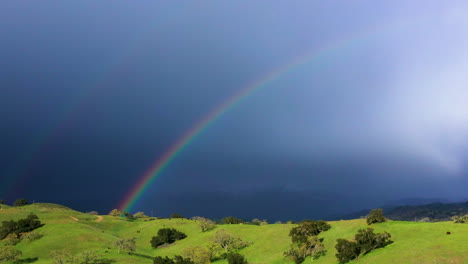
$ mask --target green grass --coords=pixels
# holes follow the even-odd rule
[[[81,213],[59,205],[49,204],[34,204],[21,207],[14,207],[2,206],[0,213],[0,221],[24,218],[31,212],[36,213],[45,225],[36,231],[44,235],[41,239],[32,242],[22,241],[16,247],[23,252],[23,258],[40,258],[34,263],[39,264],[51,263],[49,256],[51,250],[67,249],[75,253],[87,250],[96,250],[106,258],[113,259],[120,263],[152,263],[152,261],[144,258],[125,254],[118,254],[112,243],[119,238],[137,237],[137,253],[150,256],[171,256],[179,254],[186,246],[198,245],[202,246],[207,244],[217,229],[224,229],[239,236],[243,239],[254,243],[239,251],[253,264],[266,263],[270,264],[293,263],[283,257],[283,252],[287,250],[290,244],[289,231],[293,225],[287,224],[274,224],[262,226],[244,225],[220,225],[214,230],[202,233],[195,221],[183,219],[164,219],[149,221],[141,219],[130,222],[122,218],[107,216],[100,222],[96,222],[97,216]],[[385,223],[374,225],[375,231],[379,232],[388,231],[392,236],[393,244],[373,252],[350,263],[377,264],[395,263],[432,264],[468,264],[468,224],[455,224],[451,222],[425,223],[390,221]],[[358,229],[367,227],[365,220],[331,221],[332,228],[320,235],[324,240],[327,254],[312,263],[336,263],[334,244],[338,238],[352,239]],[[188,238],[178,241],[169,247],[158,249],[151,248],[149,242],[159,229],[166,227],[173,227],[187,234]],[[228,262],[220,260],[215,262],[220,264]],[[309,258],[303,263],[311,263]],[[447,235],[447,230],[453,234]]]

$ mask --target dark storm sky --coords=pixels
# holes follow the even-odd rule
[[[320,56],[294,68],[231,109],[192,142],[148,189],[134,209],[161,215],[177,212],[187,215],[259,217],[273,219],[314,218],[381,205],[387,201],[413,197],[459,199],[467,198],[468,67],[468,6],[462,1],[412,1],[254,1],[90,1],[1,1],[0,9],[0,198],[10,202],[21,197],[36,201],[60,203],[84,211],[96,210],[105,213],[115,207],[136,182],[171,145],[212,110],[250,83],[303,55],[318,50],[328,50]],[[330,49],[333,43],[344,43]]]

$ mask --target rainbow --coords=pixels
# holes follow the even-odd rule
[[[377,32],[381,32],[384,27],[380,27],[367,30],[351,37],[341,39],[333,43],[314,51],[308,52],[304,55],[297,57],[285,65],[279,67],[251,83],[218,106],[197,123],[188,131],[174,144],[139,178],[137,182],[125,196],[117,207],[121,210],[130,212],[155,179],[162,174],[165,169],[177,158],[180,153],[211,125],[231,109],[238,105],[243,101],[266,87],[284,75],[290,72],[294,69],[310,62],[318,61],[327,55],[334,52],[361,42],[372,36]],[[391,25],[393,29],[395,25]]]

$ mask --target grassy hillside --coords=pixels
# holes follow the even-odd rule
[[[76,253],[86,250],[97,250],[106,258],[115,260],[119,263],[152,263],[151,260],[126,254],[117,254],[117,249],[111,245],[117,238],[137,237],[137,253],[152,256],[172,256],[178,254],[186,247],[190,245],[206,245],[217,229],[223,229],[236,234],[253,244],[239,252],[246,256],[250,263],[267,263],[271,264],[292,263],[283,257],[283,252],[288,249],[290,242],[288,235],[289,231],[293,225],[287,224],[274,224],[262,226],[246,225],[220,225],[214,230],[202,233],[196,221],[181,219],[165,219],[146,221],[141,219],[130,222],[122,218],[107,216],[100,217],[81,213],[59,205],[49,204],[35,204],[17,208],[3,207],[0,211],[0,221],[26,217],[31,212],[36,213],[45,225],[36,231],[45,235],[40,239],[32,242],[22,241],[16,247],[23,252],[23,258],[40,258],[34,264],[51,263],[49,256],[50,250],[67,249]],[[468,224],[455,224],[450,222],[426,223],[392,221],[375,225],[376,232],[386,231],[390,233],[394,242],[385,248],[374,251],[358,260],[349,263],[402,263],[429,264],[443,263],[468,264]],[[336,263],[334,246],[337,238],[344,238],[351,239],[358,229],[367,227],[365,220],[331,221],[332,228],[319,236],[324,238],[327,254],[313,263]],[[173,227],[187,234],[187,238],[165,248],[157,249],[152,249],[149,242],[159,229],[166,227]],[[218,261],[214,263],[228,263],[225,261]],[[453,234],[447,235],[447,230]]]

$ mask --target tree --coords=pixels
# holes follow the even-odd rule
[[[390,234],[386,232],[382,233],[377,233],[379,234],[374,233],[372,228],[368,228],[366,229],[362,229],[358,230],[358,232],[355,236],[355,240],[359,245],[361,254],[366,254],[378,248],[380,248],[384,247],[389,244],[393,242],[391,241],[390,240],[391,236]]]
[[[367,224],[370,225],[376,223],[381,223],[386,221],[386,220],[383,213],[383,209],[374,209],[372,210],[371,210],[367,217]]]
[[[118,239],[118,240],[114,242],[114,245],[118,248],[118,252],[120,255],[120,251],[134,252],[136,249],[136,238],[127,238],[123,239]]]
[[[156,256],[153,261],[153,264],[173,264],[175,263],[173,259],[171,259],[168,257],[167,256],[165,257]]]
[[[159,230],[158,231],[157,236],[152,237],[151,241],[150,242],[152,246],[152,247],[156,248],[164,244],[170,244],[175,242],[175,241],[183,239],[187,237],[185,234],[173,228],[164,228]]]
[[[135,220],[135,218],[132,214],[128,212],[124,212],[124,216],[125,216],[127,220]]]
[[[331,227],[329,224],[322,220],[318,221],[308,220],[304,220],[296,227],[292,228],[289,235],[291,238],[293,243],[299,243],[299,244],[307,242],[307,238],[310,236],[316,236],[322,232],[322,231],[326,231],[330,229]]]
[[[340,263],[345,263],[359,257],[360,254],[364,255],[378,248],[386,247],[385,246],[392,243],[390,239],[391,235],[387,232],[379,233],[374,233],[372,228],[365,229],[360,229],[355,236],[355,241],[349,241],[345,239],[338,239],[337,241],[336,248],[337,252],[336,256]]]
[[[190,259],[193,263],[198,264],[205,264],[210,263],[211,254],[210,253],[206,248],[199,246],[192,246],[185,248],[182,253],[182,257],[183,256]]]
[[[17,222],[16,222],[12,220],[8,221],[2,221],[2,225],[0,228],[0,240],[4,239],[8,234],[16,232],[17,229],[18,231],[18,227]]]
[[[111,216],[117,217],[122,215],[122,212],[117,209],[113,209],[109,214]]]
[[[16,249],[12,246],[4,246],[0,247],[0,263],[7,262],[14,262],[20,259],[22,255],[22,252]]]
[[[346,263],[358,257],[360,253],[360,248],[357,242],[351,241],[344,239],[337,239],[337,243],[335,247],[337,251],[335,255],[340,263]]]
[[[455,216],[451,217],[451,220],[453,220],[455,224],[456,223],[468,223],[468,213],[467,215],[461,216]]]
[[[197,217],[197,221],[199,222],[200,229],[201,227],[202,232],[205,232],[213,229],[216,228],[216,223],[209,219],[201,217]]]
[[[16,207],[20,207],[28,204],[28,201],[26,199],[22,198],[20,199],[19,199],[14,202],[14,206]]]
[[[42,224],[37,215],[31,213],[26,217],[28,218],[18,220],[17,222],[18,230],[15,232],[18,234],[22,233],[26,233],[34,230],[43,226],[45,224]]]
[[[240,249],[245,247],[251,244],[245,241],[244,241],[239,237],[233,235],[233,234],[229,233],[222,229],[216,232],[214,237],[212,238],[212,242],[219,245],[222,249],[223,248],[226,253],[232,250]]]
[[[238,224],[243,223],[243,220],[238,218],[232,217],[234,216],[228,216],[230,217],[226,217],[222,219],[222,222],[225,224]]]
[[[251,223],[254,225],[261,225],[259,224],[263,221],[259,220],[261,219],[255,218],[251,220]]]
[[[5,201],[4,200],[0,200],[0,205],[6,204],[5,203]]]
[[[93,251],[87,250],[89,251],[84,251],[79,254],[76,256],[79,260],[79,263],[82,264],[94,264],[98,263],[102,255],[98,254],[98,252],[97,251]]]
[[[53,260],[53,264],[61,264],[72,263],[76,262],[74,258],[68,250],[53,250],[55,251],[51,251],[50,256]]]
[[[183,216],[177,213],[172,213],[174,214],[171,214],[170,218],[185,218]]]
[[[148,218],[148,216],[143,213],[145,212],[136,212],[138,213],[134,214],[134,218]]]
[[[187,258],[184,258],[180,256],[175,256],[173,260],[168,257],[167,256],[163,258],[164,257],[157,256],[156,258],[155,256],[153,263],[156,264],[194,264],[194,262]]]
[[[309,236],[305,242],[301,243],[293,243],[288,251],[284,252],[284,255],[289,257],[297,264],[302,263],[307,256],[311,256],[314,260],[325,254],[325,251],[323,243],[323,239],[320,239],[316,236]]]
[[[9,221],[2,221],[2,225],[0,228],[0,240],[6,237],[7,235],[12,234],[20,235],[22,233],[26,233],[34,230],[38,228],[43,226],[43,225],[35,214],[31,213],[27,218],[16,221],[11,220]]]
[[[228,264],[248,264],[247,259],[246,261],[245,257],[238,253],[233,252],[229,252],[231,253],[228,253],[227,258]]]

